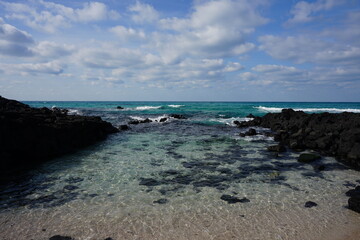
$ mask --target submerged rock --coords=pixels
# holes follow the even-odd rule
[[[244,134],[247,136],[252,136],[257,135],[257,131],[253,128],[251,128]]]
[[[245,198],[240,199],[234,196],[229,195],[225,194],[220,197],[220,199],[221,199],[225,201],[229,204],[233,204],[239,202],[243,203],[247,203],[251,201],[250,200],[244,197]]]
[[[76,240],[74,238],[67,236],[56,235],[51,237],[50,236],[49,240]]]
[[[123,107],[119,106],[115,107],[120,110],[125,109]]]
[[[276,144],[278,145],[272,145],[267,147],[267,150],[271,152],[285,152],[286,150],[286,148],[282,145],[280,144]]]
[[[298,162],[307,163],[308,163],[312,162],[321,158],[321,156],[317,154],[313,153],[304,153],[300,154],[300,155],[298,159]]]
[[[155,186],[163,184],[160,182],[162,181],[155,180],[157,179],[147,178],[140,178],[139,186],[140,185],[151,186]]]
[[[304,206],[307,208],[311,208],[317,206],[318,204],[314,202],[310,201],[307,201]]]
[[[127,125],[120,125],[119,128],[119,130],[124,131],[130,130],[130,127]]]
[[[154,203],[161,204],[165,204],[168,203],[168,199],[164,198],[160,198],[162,199],[159,199],[155,201],[152,202]]]
[[[346,192],[346,195],[350,197],[348,201],[348,208],[359,213],[360,213],[360,186],[358,186],[354,189],[352,189]]]
[[[76,151],[81,148],[88,146],[106,138],[108,134],[118,132],[118,129],[114,127],[108,122],[103,121],[100,117],[72,115],[67,115],[67,110],[63,110],[56,108],[51,109],[43,108],[33,108],[27,105],[14,100],[9,100],[0,96],[0,169],[0,180],[6,181],[8,177],[21,170],[34,167],[34,165],[59,156]]]
[[[350,197],[348,201],[348,205],[349,209],[350,209],[356,212],[360,213],[360,197],[359,195],[355,195],[355,196]]]
[[[351,197],[356,196],[360,196],[360,186],[358,186],[354,189],[352,189],[348,191],[344,194],[347,194],[345,195]]]

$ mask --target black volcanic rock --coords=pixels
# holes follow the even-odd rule
[[[73,152],[80,148],[86,147],[100,140],[105,139],[108,134],[118,132],[118,129],[114,127],[109,123],[102,120],[98,117],[67,115],[67,110],[55,108],[51,110],[47,108],[33,108],[27,105],[14,100],[9,100],[0,96],[0,175],[0,180],[5,180],[16,171],[32,167],[36,164],[58,156]]]
[[[323,155],[333,156],[347,165],[356,169],[360,169],[360,114],[347,112],[339,113],[320,113],[308,114],[301,111],[295,111],[291,109],[283,109],[281,113],[269,113],[261,117],[256,117],[251,121],[235,123],[238,127],[248,127],[259,126],[269,128],[276,133],[274,139],[296,151],[301,151],[307,149],[311,149]]]
[[[346,195],[350,197],[348,201],[348,205],[349,209],[350,209],[359,213],[360,213],[360,186],[358,186],[354,189],[352,189],[346,192]]]
[[[280,144],[276,144],[278,145],[272,145],[267,147],[267,150],[271,152],[285,152],[286,150],[286,148],[282,145]]]
[[[309,208],[316,207],[318,204],[314,202],[310,201],[307,201],[304,206],[307,208]]]
[[[49,240],[74,240],[74,238],[67,236],[56,235],[51,237],[50,236]]]
[[[188,119],[186,117],[180,114],[170,114],[169,116],[176,119]]]
[[[220,199],[225,201],[229,204],[233,204],[239,202],[243,203],[247,203],[251,201],[250,200],[244,197],[245,198],[240,199],[234,196],[229,195],[225,194],[223,194],[220,198]]]
[[[298,162],[309,163],[321,158],[318,154],[312,153],[302,153],[298,158]]]

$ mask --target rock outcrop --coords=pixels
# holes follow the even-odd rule
[[[256,117],[252,120],[247,122],[233,122],[240,127],[248,127],[259,126],[269,128],[276,133],[274,139],[296,151],[301,151],[307,149],[312,149],[324,155],[333,156],[344,163],[356,169],[360,169],[360,114],[347,112],[341,113],[328,113],[308,114],[301,111],[295,111],[291,109],[283,109],[281,113],[269,113],[261,117]]]
[[[102,120],[98,117],[67,115],[67,111],[62,109],[34,108],[14,100],[9,100],[0,96],[0,177],[0,181],[5,179],[17,171],[31,167],[36,164],[67,153],[73,152],[80,148],[90,145],[100,140],[105,139],[108,134],[118,132],[118,129],[114,127],[109,123]]]

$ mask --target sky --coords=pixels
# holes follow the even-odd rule
[[[136,0],[71,1],[44,0],[10,1],[0,0],[0,96],[20,100],[101,101],[346,101],[360,102],[360,0],[309,0],[305,1],[285,0]]]

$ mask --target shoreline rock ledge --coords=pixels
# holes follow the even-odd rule
[[[234,122],[239,128],[259,126],[269,128],[275,132],[274,139],[284,145],[286,145],[291,149],[297,151],[302,151],[307,149],[311,149],[316,151],[323,155],[334,156],[338,160],[352,168],[360,171],[360,114],[347,112],[339,113],[318,113],[308,114],[302,111],[295,111],[292,109],[283,109],[281,113],[269,113],[261,117],[256,117],[252,120],[247,122]]]
[[[110,134],[120,131],[108,122],[104,121],[99,117],[87,116],[67,115],[67,110],[42,108],[33,108],[27,105],[17,101],[4,98],[0,96],[0,182],[7,181],[9,177],[21,171],[32,167],[37,164],[65,154],[73,152],[81,148],[88,146],[106,138]]]

